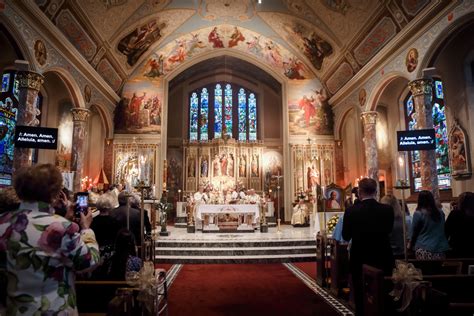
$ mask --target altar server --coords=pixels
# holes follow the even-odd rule
[[[250,189],[248,192],[248,196],[247,194],[246,199],[247,203],[254,204],[256,204],[260,202],[260,197],[256,194],[254,189]]]
[[[293,209],[293,213],[291,221],[291,225],[296,226],[302,226],[306,224],[306,219],[308,211],[308,209],[303,199],[300,198],[298,204],[295,205]]]

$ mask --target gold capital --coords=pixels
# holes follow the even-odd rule
[[[32,89],[38,91],[39,91],[44,81],[44,77],[40,74],[35,72],[27,71],[18,71],[16,75],[16,79],[18,82],[18,88],[21,89]]]
[[[375,111],[364,111],[366,112],[362,112],[361,116],[363,124],[366,125],[372,124],[376,124],[377,112]]]
[[[413,96],[416,96],[424,94],[427,95],[431,95],[432,93],[432,84],[433,80],[431,79],[424,78],[420,79],[417,79],[412,81],[408,83],[411,92]]]
[[[73,116],[73,121],[87,121],[87,120],[90,115],[90,110],[83,108],[74,108],[70,110]]]

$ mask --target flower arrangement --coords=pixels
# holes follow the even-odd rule
[[[332,233],[339,219],[339,215],[336,214],[331,217],[327,223],[327,230],[329,234],[333,234]]]

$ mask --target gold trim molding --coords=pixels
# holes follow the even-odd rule
[[[31,89],[39,92],[41,87],[44,82],[44,77],[40,74],[35,72],[25,71],[18,71],[16,75],[16,79],[18,82],[18,88],[21,89]]]
[[[378,113],[375,111],[366,111],[361,113],[361,118],[364,125],[376,124],[376,120]]]
[[[83,108],[74,108],[70,110],[73,116],[73,121],[83,121],[85,122],[89,118],[91,111],[87,109]]]

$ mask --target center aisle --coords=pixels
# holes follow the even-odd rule
[[[169,315],[175,316],[188,315],[225,316],[278,315],[338,315],[338,313],[328,305],[282,264],[187,264],[182,266],[176,278],[170,287],[169,300]]]

